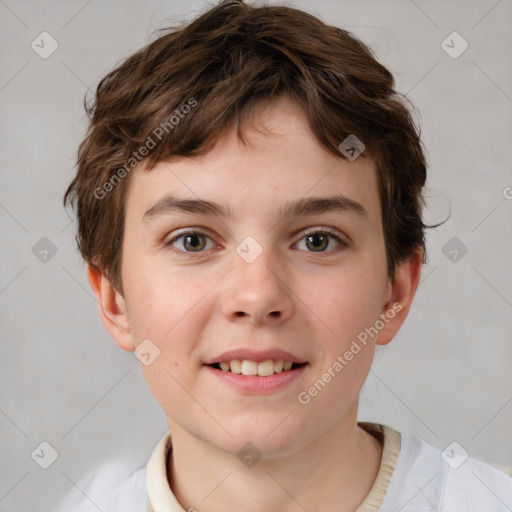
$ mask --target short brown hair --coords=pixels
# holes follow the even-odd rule
[[[423,201],[421,192],[426,180],[426,165],[419,132],[413,120],[405,98],[394,90],[394,79],[390,72],[375,59],[370,49],[347,31],[326,24],[308,13],[284,6],[250,6],[239,0],[224,0],[188,25],[160,30],[161,36],[122,62],[99,82],[92,105],[84,104],[90,121],[86,137],[79,146],[76,175],[65,193],[64,204],[70,203],[76,210],[78,222],[77,246],[88,263],[103,270],[117,289],[122,290],[120,271],[121,265],[125,202],[129,181],[127,162],[134,163],[134,154],[149,148],[149,138],[156,144],[142,158],[147,171],[171,156],[196,156],[210,150],[226,128],[236,123],[239,139],[244,142],[241,125],[258,103],[286,94],[302,108],[314,135],[322,146],[340,158],[345,158],[338,146],[348,135],[354,135],[363,142],[377,169],[388,270],[393,277],[397,263],[412,256],[419,249],[425,251],[424,225],[421,216]],[[157,144],[155,133],[162,134]],[[173,115],[179,122],[171,123]]]

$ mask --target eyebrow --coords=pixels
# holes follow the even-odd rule
[[[309,197],[293,200],[284,205],[280,210],[281,217],[299,216],[335,212],[346,212],[353,213],[365,219],[368,219],[368,214],[364,207],[358,202],[343,195],[337,195],[328,197]],[[180,199],[168,195],[162,198],[143,214],[143,222],[147,222],[151,219],[162,215],[166,215],[174,213],[186,213],[195,214],[212,215],[224,218],[230,218],[235,217],[234,211],[229,207],[223,206],[211,201],[199,199]]]

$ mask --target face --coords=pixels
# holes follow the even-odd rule
[[[245,133],[250,145],[244,146],[238,139],[234,128],[225,133],[208,155],[162,162],[149,172],[135,170],[127,197],[122,267],[123,296],[116,296],[126,325],[125,333],[113,335],[121,346],[130,351],[144,341],[151,362],[141,366],[150,389],[166,413],[171,431],[178,429],[233,454],[249,441],[265,454],[276,456],[293,453],[342,423],[356,411],[358,395],[369,370],[378,336],[391,337],[398,328],[398,320],[388,321],[377,337],[367,336],[366,345],[357,339],[392,307],[394,289],[388,278],[376,172],[370,158],[360,157],[352,162],[332,156],[314,140],[298,107],[285,98],[259,111]],[[309,391],[320,378],[315,391]]]

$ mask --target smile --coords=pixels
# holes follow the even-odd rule
[[[229,372],[235,374],[247,376],[253,376],[266,377],[296,369],[303,365],[305,363],[294,363],[293,361],[280,359],[275,360],[269,359],[261,362],[245,359],[242,360],[236,359],[228,361],[223,361],[209,365],[211,367],[224,372]]]

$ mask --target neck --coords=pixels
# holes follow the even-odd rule
[[[379,469],[383,446],[375,437],[358,427],[355,414],[350,414],[326,432],[294,454],[286,457],[273,459],[263,458],[255,465],[245,468],[235,454],[228,453],[194,437],[176,425],[171,427],[173,447],[167,466],[167,476],[174,494],[185,510],[200,510],[204,512],[216,512],[234,510],[244,510],[248,512],[265,512],[269,510],[288,512],[303,510],[335,510],[341,512],[353,511],[362,503],[372,487]]]

